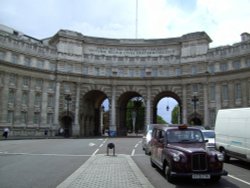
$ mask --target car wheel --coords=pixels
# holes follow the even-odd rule
[[[163,168],[165,176],[168,181],[168,182],[172,183],[174,181],[174,177],[170,175],[172,174],[171,173],[172,169],[171,166],[166,163],[164,166],[164,170]]]
[[[152,160],[152,158],[150,158],[150,162],[152,167],[155,168],[157,167],[155,164]]]
[[[214,182],[218,182],[221,178],[221,176],[214,176],[210,179]]]
[[[230,160],[230,156],[227,155],[225,149],[221,149],[221,153],[222,153],[224,157],[224,161],[227,162],[231,161]]]

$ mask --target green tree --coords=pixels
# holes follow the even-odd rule
[[[160,124],[167,124],[167,123],[161,116],[157,115],[157,123]]]
[[[172,122],[173,124],[177,124],[180,123],[179,120],[179,111],[180,113],[179,105],[176,105],[172,111]]]

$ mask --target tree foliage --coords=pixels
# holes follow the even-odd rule
[[[180,123],[179,120],[179,111],[180,113],[179,105],[176,105],[172,111],[172,122],[173,124],[177,124]]]

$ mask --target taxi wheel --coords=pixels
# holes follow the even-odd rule
[[[165,164],[164,167],[164,172],[165,176],[168,181],[168,182],[172,183],[174,181],[174,177],[171,176],[171,172],[172,170],[171,166],[170,166],[167,164]]]
[[[157,167],[152,160],[152,158],[150,158],[150,163],[153,168],[156,168]]]
[[[218,182],[221,178],[221,176],[214,176],[211,178],[213,182]]]

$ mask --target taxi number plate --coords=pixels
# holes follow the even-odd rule
[[[210,175],[208,174],[193,174],[192,177],[192,179],[210,179]]]

